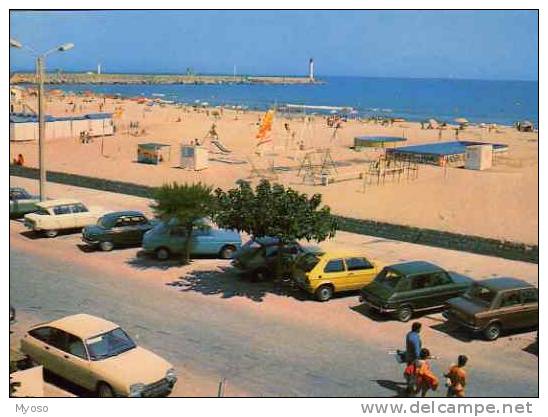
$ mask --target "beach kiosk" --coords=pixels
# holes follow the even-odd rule
[[[144,143],[138,144],[137,155],[137,162],[141,163],[152,164],[156,165],[164,163],[170,160],[171,145],[159,143]]]
[[[188,169],[197,171],[205,169],[208,167],[209,152],[207,148],[202,146],[182,144],[180,148],[180,167],[184,169]]]

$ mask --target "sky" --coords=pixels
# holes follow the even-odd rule
[[[47,65],[48,70],[94,71],[100,62],[103,72],[135,72],[185,73],[188,67],[199,73],[232,74],[235,66],[237,74],[260,75],[307,75],[309,58],[314,57],[317,76],[348,76],[522,80],[538,80],[538,16],[536,11],[111,11],[19,12],[11,11],[10,16],[10,36],[40,53],[67,42],[75,43],[73,50],[48,56]],[[10,67],[12,71],[34,69],[34,58],[25,50],[10,48]]]

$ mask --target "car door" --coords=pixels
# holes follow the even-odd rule
[[[524,326],[520,325],[523,320],[524,309],[522,304],[520,291],[515,289],[503,291],[500,295],[500,303],[497,312],[497,316],[503,327],[507,329],[512,329]]]
[[[82,203],[79,203],[71,205],[71,210],[76,228],[82,228],[91,224],[95,224],[97,220],[97,216],[93,213],[88,210],[86,206],[85,207]]]
[[[76,218],[72,212],[72,208],[71,205],[61,205],[55,206],[52,210],[54,215],[52,218],[54,224],[52,228],[48,224],[48,228],[65,229],[77,228]]]
[[[142,243],[143,236],[146,231],[150,230],[151,227],[149,221],[146,217],[142,216],[132,216],[131,219],[132,226],[131,241],[132,244],[139,245]]]
[[[447,300],[459,294],[456,288],[452,278],[444,271],[438,271],[430,274],[430,282],[428,286],[431,290],[431,307],[442,306],[446,304]]]
[[[159,245],[162,246],[167,246],[169,250],[173,253],[182,253],[187,238],[186,231],[183,227],[177,226],[171,226],[168,230],[167,236],[165,236],[166,240],[165,245]],[[191,253],[195,253],[193,248]]]
[[[538,326],[539,319],[538,304],[538,289],[536,288],[521,289],[521,299],[523,311],[523,327],[531,327]]]
[[[114,222],[112,226],[107,232],[109,236],[109,240],[116,245],[122,245],[126,243],[128,232],[127,228],[128,223],[127,216],[119,216]]]
[[[438,301],[435,296],[436,289],[433,284],[434,282],[431,278],[431,273],[427,273],[423,274],[418,274],[411,277],[411,304],[415,310],[426,309],[438,305]]]
[[[192,253],[205,255],[206,254],[216,254],[219,250],[219,244],[214,234],[212,229],[206,228],[197,227],[193,229],[192,236]]]
[[[323,271],[318,277],[322,281],[327,281],[331,282],[334,286],[336,291],[344,291],[348,289],[347,276],[347,272],[345,263],[343,258],[336,258],[332,259],[329,259],[324,266]]]
[[[45,364],[49,363],[49,351],[51,348],[49,344],[52,328],[48,326],[44,326],[29,331],[28,334],[23,337],[21,344],[23,352],[36,362],[48,368]]]
[[[363,288],[367,284],[372,281],[378,272],[376,267],[364,257],[350,257],[345,259],[346,266],[348,271],[347,278],[347,289],[352,290],[357,290]]]
[[[64,334],[64,343],[61,347],[62,355],[61,368],[62,366],[62,376],[66,374],[65,378],[69,379],[73,382],[88,389],[95,389],[95,382],[92,378],[90,366],[91,366],[85,346],[81,339],[71,334],[63,332]]]

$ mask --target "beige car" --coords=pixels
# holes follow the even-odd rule
[[[100,217],[105,214],[104,210],[97,208],[88,209],[84,204],[77,200],[69,199],[61,199],[57,200],[49,200],[37,203],[38,211],[25,215],[25,226],[30,229],[37,232],[42,232],[48,237],[56,237],[60,230],[81,229],[88,225],[95,224]]]
[[[109,321],[86,314],[78,314],[32,327],[21,340],[21,351],[33,361],[41,365],[46,369],[102,397],[122,396],[127,397],[155,397],[168,395],[177,381],[175,371],[171,364],[157,355],[136,345],[123,329]]]

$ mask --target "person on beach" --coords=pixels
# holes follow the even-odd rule
[[[446,383],[447,387],[446,397],[465,397],[465,389],[467,381],[467,374],[464,368],[466,365],[468,360],[467,356],[463,355],[458,356],[457,364],[450,367],[448,372],[444,375],[447,379]]]

